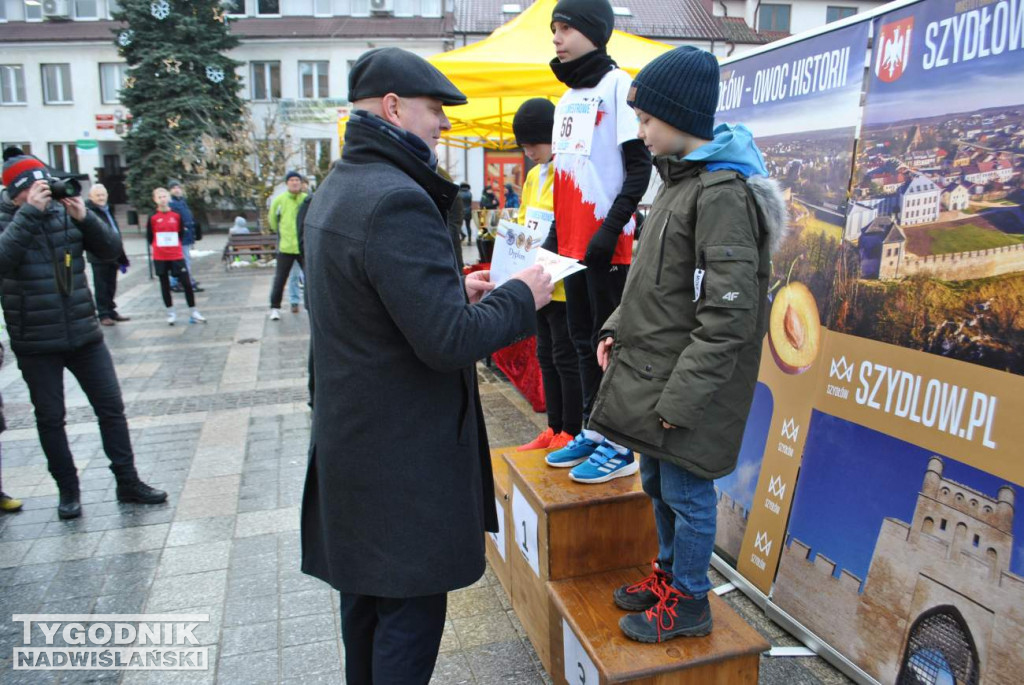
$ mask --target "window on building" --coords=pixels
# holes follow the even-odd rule
[[[128,65],[124,63],[102,63],[99,65],[100,71],[101,101],[105,104],[114,104],[120,102],[119,92],[123,86],[125,80],[128,74]]]
[[[322,139],[302,139],[303,161],[307,176],[314,178],[318,184],[323,181],[330,169],[331,157],[331,139],[326,138]]]
[[[257,15],[280,15],[280,0],[257,0]]]
[[[24,69],[22,65],[0,65],[0,104],[5,105],[9,105],[26,104],[26,99],[24,73]]]
[[[314,15],[319,16],[329,16],[333,15],[332,0],[314,0]]]
[[[790,27],[791,5],[785,4],[761,4],[758,13],[758,31],[767,31],[790,32]]]
[[[328,79],[329,61],[299,61],[300,98],[315,99],[328,98]]]
[[[280,62],[252,62],[250,71],[251,87],[251,100],[266,102],[281,98],[280,67]]]
[[[41,64],[43,87],[43,98],[45,104],[69,104],[73,102],[70,72],[70,64]]]
[[[113,18],[114,13],[121,11],[121,3],[117,0],[107,0],[107,18]]]
[[[7,21],[6,10],[6,2],[0,2],[0,21]]]
[[[441,0],[421,0],[421,7],[420,14],[424,17],[438,17],[442,16],[442,4]]]
[[[947,520],[943,518],[943,519],[940,520],[940,530],[946,530],[947,526]]]
[[[974,547],[979,547],[980,543],[980,537],[978,534],[974,534],[972,542]]]
[[[76,148],[74,143],[49,143],[49,163],[52,168],[61,170],[68,173],[79,174],[79,169],[78,158]]]
[[[42,4],[42,0],[24,0],[25,10],[25,17],[26,21],[43,21]]]
[[[229,15],[244,16],[246,13],[245,0],[223,0],[221,4]]]
[[[351,0],[351,16],[369,16],[370,12],[370,0]]]
[[[74,8],[75,18],[80,19],[98,19],[98,0],[74,0]]]
[[[416,15],[420,4],[419,0],[394,0],[394,12],[395,16],[399,16],[408,17]]]
[[[826,22],[829,23],[852,16],[857,14],[857,7],[829,6],[828,5],[826,13]]]

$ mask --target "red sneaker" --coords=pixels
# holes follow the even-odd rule
[[[555,436],[553,429],[548,427],[533,440],[525,444],[518,447],[516,451],[524,451],[548,448],[552,440]]]
[[[547,446],[547,449],[552,450],[557,450],[566,447],[572,440],[574,436],[562,431],[554,436],[551,441]]]

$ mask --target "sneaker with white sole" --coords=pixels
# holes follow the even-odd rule
[[[546,463],[550,466],[561,468],[573,467],[583,462],[598,449],[600,443],[588,440],[582,432],[577,435],[563,448],[550,453],[545,458]]]
[[[167,314],[167,318],[166,320],[169,325],[173,326],[176,321],[176,313],[173,311],[169,311]]]
[[[601,483],[617,478],[636,474],[639,468],[639,463],[632,451],[622,454],[616,451],[611,445],[604,443],[585,461],[572,469],[569,477],[576,482],[585,483]]]
[[[191,313],[190,318],[190,323],[194,324],[197,323],[206,323],[207,319],[197,310],[196,310]]]
[[[280,316],[280,309],[271,309],[269,319],[273,321],[279,321],[281,317]]]

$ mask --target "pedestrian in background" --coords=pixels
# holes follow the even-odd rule
[[[286,191],[275,197],[270,206],[269,223],[271,232],[278,234],[279,238],[274,279],[270,296],[270,320],[276,321],[280,320],[280,309],[286,281],[291,275],[293,264],[298,263],[299,267],[303,268],[303,258],[299,248],[297,225],[298,212],[308,194],[302,191],[303,178],[297,171],[289,171],[285,178]],[[301,296],[296,282],[294,290],[290,289],[289,294],[292,313],[298,313]]]
[[[87,258],[92,267],[94,291],[97,313],[101,325],[112,326],[119,322],[127,322],[131,318],[117,313],[115,300],[118,270],[127,270],[129,262],[123,248],[117,258],[112,260],[103,260],[92,253],[87,253]],[[97,183],[90,188],[86,207],[90,210],[113,230],[120,234],[120,230],[112,209],[108,203],[108,192],[104,185]]]
[[[471,187],[469,183],[463,182],[460,184],[459,197],[462,202],[463,216],[463,220],[465,228],[466,244],[472,246],[472,211],[473,200]]]
[[[183,225],[183,232],[182,253],[186,271],[188,272],[193,292],[202,292],[199,282],[195,279],[191,269],[191,257],[190,252],[197,239],[198,228],[194,216],[185,199],[183,186],[180,181],[172,179],[167,186],[171,196],[169,208],[180,215]],[[177,277],[171,276],[171,288],[180,293],[181,285]]]

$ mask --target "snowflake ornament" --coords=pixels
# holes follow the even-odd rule
[[[165,19],[169,16],[171,9],[168,0],[159,0],[156,2],[151,3],[150,10],[153,17],[161,21]]]
[[[125,48],[131,45],[133,37],[132,32],[133,31],[127,30],[123,31],[118,35],[117,42],[120,47]]]
[[[205,70],[206,78],[214,83],[221,83],[225,77],[224,69],[212,66],[206,66]]]

